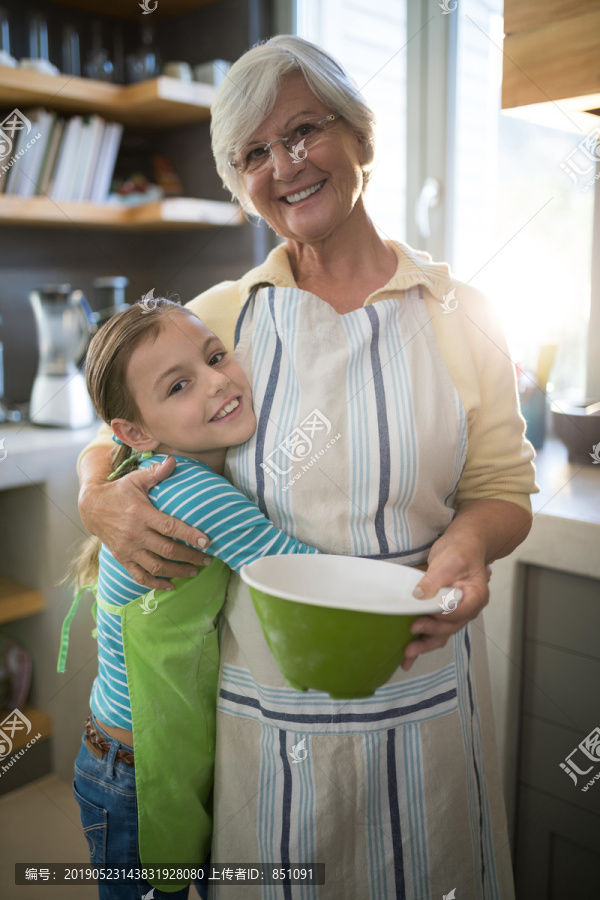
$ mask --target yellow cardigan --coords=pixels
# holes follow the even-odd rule
[[[368,296],[363,305],[398,296],[398,292],[419,284],[423,286],[423,300],[427,305],[440,351],[465,409],[468,426],[468,446],[466,467],[455,498],[455,509],[474,499],[498,499],[512,502],[531,512],[530,494],[538,491],[533,463],[535,451],[524,435],[525,422],[520,414],[515,371],[499,321],[489,301],[477,290],[451,278],[446,263],[434,263],[429,255],[399,242],[387,241],[398,257],[397,271],[388,283]],[[234,330],[238,315],[252,287],[261,281],[284,287],[296,287],[285,245],[281,244],[273,250],[262,265],[251,270],[238,281],[225,281],[200,294],[186,305],[223,341],[228,350],[233,351]],[[111,445],[111,429],[102,424],[97,437],[82,452],[79,459],[93,447]],[[444,454],[444,434],[439,434],[439,453]]]

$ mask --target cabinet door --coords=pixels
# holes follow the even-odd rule
[[[598,714],[597,687],[600,677],[600,653],[597,637],[600,631],[599,581],[569,573],[532,566],[527,569],[520,731],[520,760],[514,865],[518,899],[543,898],[548,900],[596,900],[600,895],[600,781],[585,787],[599,770],[599,764],[579,753],[577,748],[600,722]],[[590,769],[587,776],[578,774],[576,784],[560,765],[575,751],[575,763]]]
[[[600,632],[600,582],[596,579],[562,571],[530,565],[527,570],[524,634],[525,639],[539,642],[600,660],[600,645],[598,639]]]
[[[517,826],[518,830],[515,860],[516,900],[529,900],[545,898],[549,900],[597,900],[600,892],[600,817],[520,784]]]
[[[594,726],[600,723],[597,687],[600,683],[600,659],[534,641],[526,640],[524,648],[525,675],[523,681],[521,714],[543,719],[573,729],[581,734],[576,743]]]
[[[600,816],[600,781],[595,782],[589,786],[587,791],[583,790],[600,770],[599,766],[577,749],[579,744],[586,737],[586,732],[581,732],[529,716],[524,716],[522,720],[521,761],[519,779],[520,783]],[[577,774],[577,785],[560,766],[572,752],[576,751],[572,760],[585,774]],[[593,720],[588,727],[588,732],[595,725]],[[600,897],[600,882],[598,894]]]

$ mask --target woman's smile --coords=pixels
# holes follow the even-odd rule
[[[311,198],[321,191],[326,182],[326,178],[316,183],[293,193],[289,193],[280,198],[286,205],[292,205],[296,206]]]

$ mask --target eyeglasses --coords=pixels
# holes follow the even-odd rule
[[[341,117],[339,113],[331,113],[323,118],[307,118],[294,128],[290,135],[269,142],[249,144],[229,161],[229,165],[242,175],[253,174],[266,169],[273,159],[272,145],[281,142],[287,151],[293,158],[293,163],[299,163],[306,158],[308,150],[318,142],[335,121]]]

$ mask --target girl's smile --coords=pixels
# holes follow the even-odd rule
[[[237,413],[241,413],[243,399],[241,395],[237,395],[223,405],[215,416],[211,420],[212,422],[223,421],[224,419],[231,420]]]

